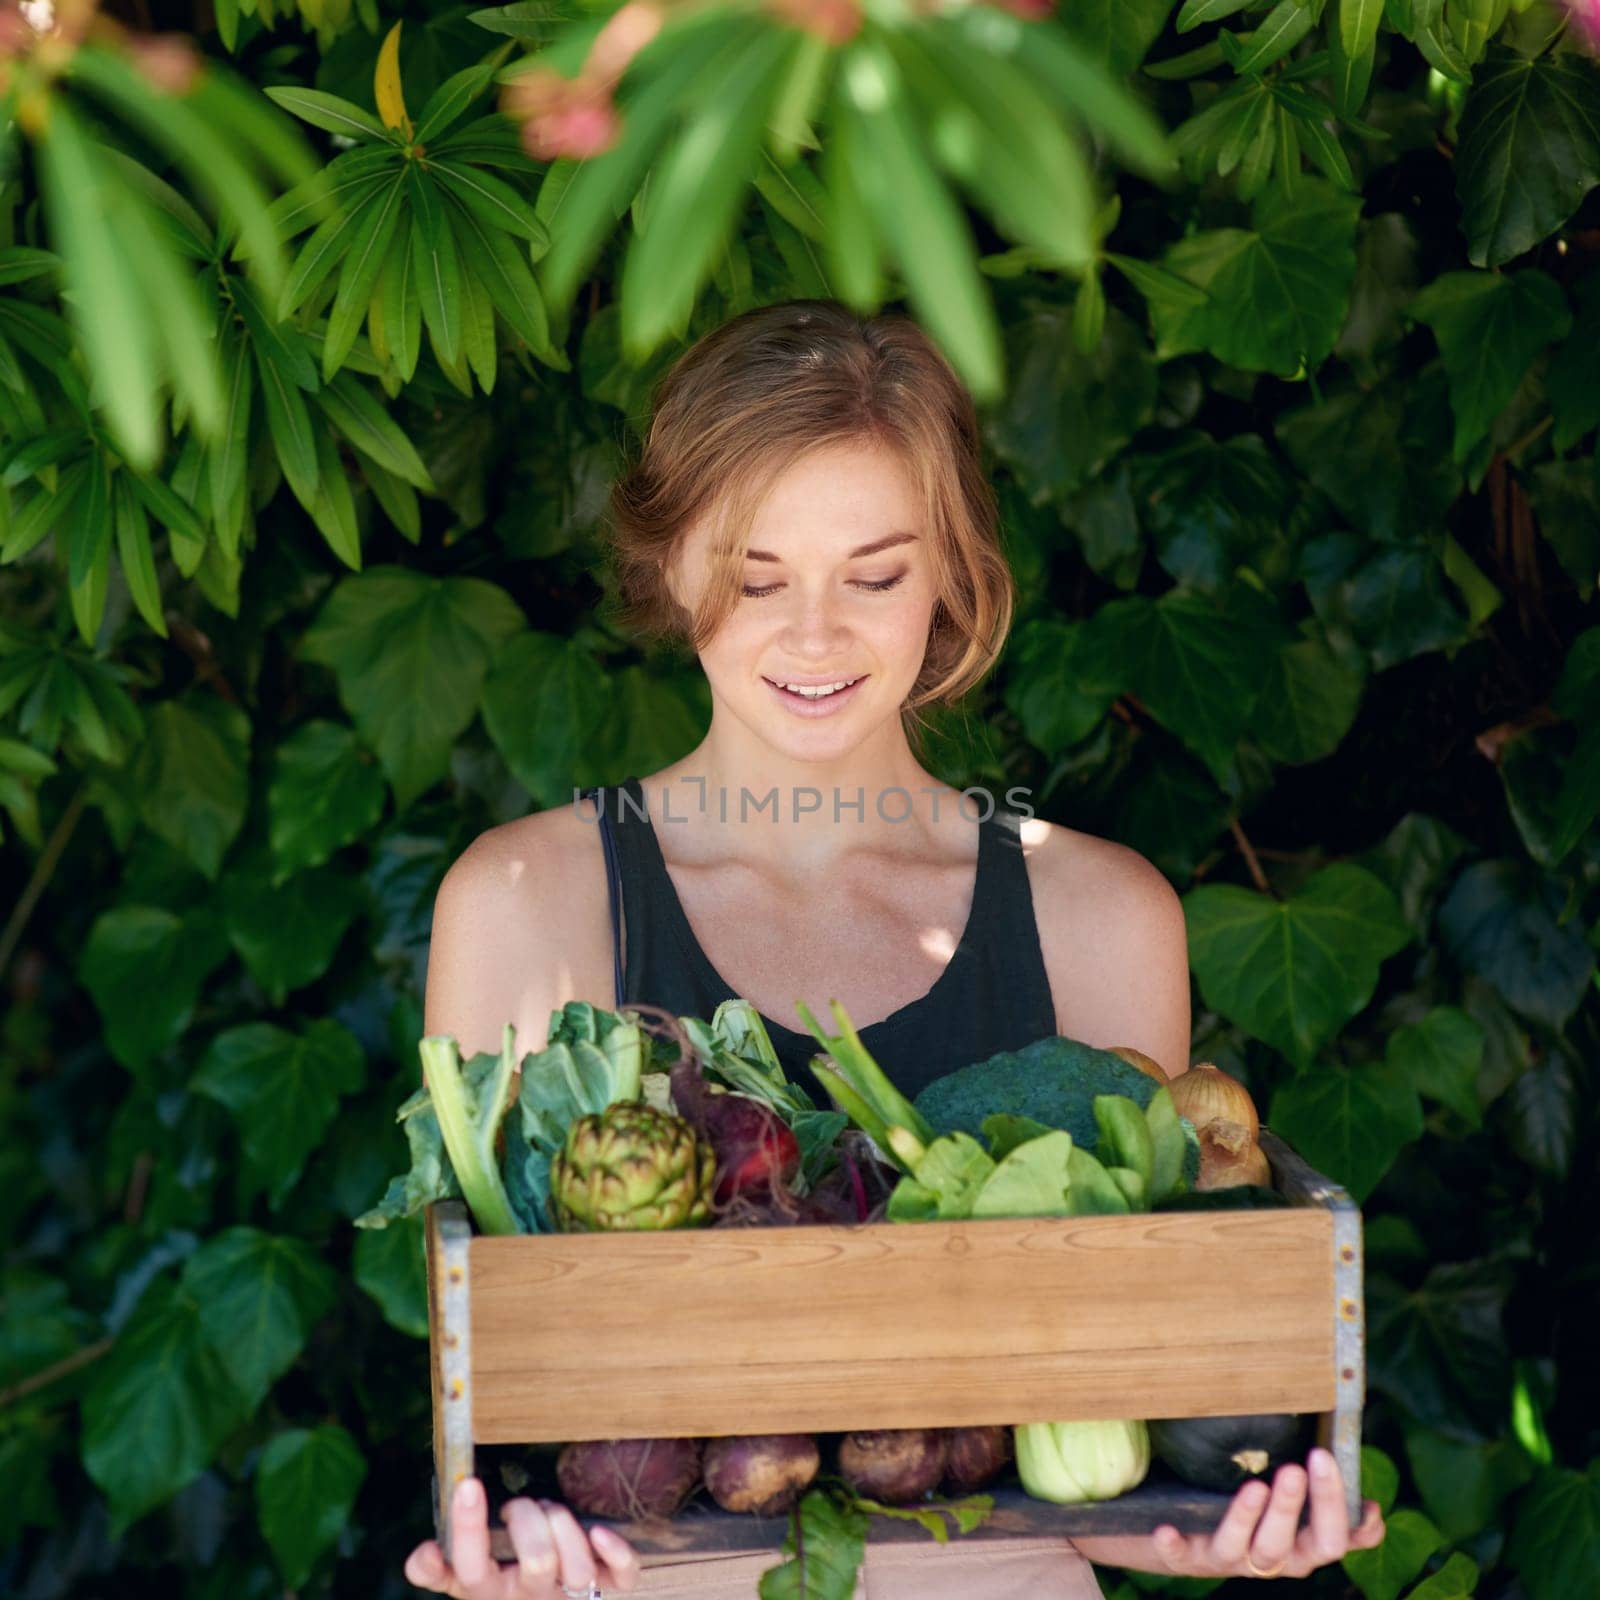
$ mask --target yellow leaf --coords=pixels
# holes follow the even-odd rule
[[[374,85],[375,99],[380,118],[386,127],[404,130],[409,138],[411,128],[404,101],[399,62],[399,42],[402,23],[397,21],[384,40],[377,60]]]

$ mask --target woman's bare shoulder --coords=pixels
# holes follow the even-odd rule
[[[449,867],[435,898],[429,958],[425,1027],[429,1033],[453,1033],[466,1049],[498,1048],[501,1029],[510,1020],[529,1049],[544,1043],[551,1011],[574,998],[612,1004],[610,935],[603,856],[593,822],[564,804],[486,829]]]
[[[1174,1075],[1188,1067],[1190,1006],[1186,929],[1181,899],[1164,872],[1133,847],[1036,817],[1023,820],[1020,830],[1042,953],[1061,1033],[1099,1047],[1130,1045],[1154,1057]]]

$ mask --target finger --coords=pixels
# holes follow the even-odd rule
[[[428,1541],[415,1549],[407,1559],[404,1570],[407,1581],[416,1587],[449,1594],[453,1579],[450,1569],[443,1556],[442,1550],[437,1541]]]
[[[487,1497],[481,1483],[476,1477],[466,1477],[457,1487],[452,1500],[451,1515],[451,1567],[462,1588],[470,1592],[494,1575],[495,1565],[491,1558],[488,1529]]]
[[[1305,1502],[1307,1487],[1307,1472],[1297,1464],[1289,1463],[1280,1468],[1275,1478],[1270,1498],[1248,1549],[1249,1559],[1260,1568],[1269,1569],[1287,1560],[1294,1548],[1300,1514]]]
[[[1250,1546],[1261,1516],[1270,1498],[1270,1486],[1257,1478],[1245,1484],[1237,1491],[1212,1536],[1211,1553],[1216,1561],[1227,1567],[1237,1566]]]
[[[559,1557],[546,1514],[541,1505],[527,1497],[519,1497],[507,1502],[502,1512],[502,1518],[510,1536],[516,1559],[520,1590],[541,1600],[551,1592],[559,1574]]]
[[[544,1500],[538,1502],[546,1514],[560,1559],[561,1582],[564,1586],[581,1590],[593,1585],[596,1575],[595,1558],[588,1539],[569,1508],[556,1501]]]
[[[628,1542],[609,1528],[595,1526],[589,1533],[591,1545],[609,1570],[609,1574],[598,1576],[603,1588],[614,1586],[627,1593],[636,1587],[642,1575],[642,1570],[638,1555]]]
[[[1313,1557],[1318,1565],[1338,1560],[1349,1548],[1350,1534],[1342,1475],[1332,1453],[1320,1447],[1310,1452],[1310,1546]]]
[[[1172,1525],[1161,1525],[1154,1531],[1153,1539],[1158,1555],[1174,1573],[1180,1571],[1186,1566],[1189,1552],[1189,1541]]]
[[[1368,1499],[1365,1503],[1365,1511],[1362,1523],[1351,1537],[1351,1546],[1361,1548],[1372,1548],[1381,1543],[1386,1535],[1386,1526],[1381,1509],[1376,1501]]]

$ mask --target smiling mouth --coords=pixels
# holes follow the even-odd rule
[[[860,682],[865,675],[860,675],[855,677],[834,680],[830,683],[806,685],[780,680],[766,679],[774,687],[795,695],[799,698],[810,700],[826,699]]]

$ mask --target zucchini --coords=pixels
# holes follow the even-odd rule
[[[1154,1420],[1148,1423],[1151,1452],[1181,1479],[1195,1486],[1230,1493],[1252,1477],[1269,1477],[1285,1462],[1301,1459],[1309,1417],[1301,1414],[1263,1414]]]

